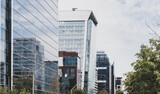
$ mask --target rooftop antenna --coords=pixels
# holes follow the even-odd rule
[[[115,56],[113,59],[113,65],[115,65]]]
[[[72,11],[75,11],[79,8],[72,8]]]

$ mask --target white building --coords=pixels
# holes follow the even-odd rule
[[[98,23],[92,11],[88,10],[77,10],[73,9],[72,11],[60,11],[59,14],[59,19],[60,23],[59,30],[59,50],[62,51],[77,51],[81,59],[82,80],[82,82],[81,89],[86,88],[88,94],[93,94],[94,91],[95,79],[92,78],[95,78],[96,57],[95,42],[94,38],[95,40],[96,27]]]

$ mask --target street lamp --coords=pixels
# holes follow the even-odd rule
[[[71,94],[72,94],[73,89],[79,84],[81,84],[82,81],[81,81],[77,83],[76,84],[70,91],[71,91]],[[77,70],[79,66],[81,69],[81,57],[78,56],[78,57],[80,60],[80,66],[77,65]]]
[[[71,93],[72,94],[73,89],[79,84],[81,84],[81,82],[77,83],[71,90],[70,89]]]
[[[36,71],[35,72],[33,75],[32,80],[32,94],[34,94],[34,82],[35,78],[34,78],[37,73],[47,64],[51,64],[53,62],[48,61],[50,62],[47,62],[43,63],[41,67]]]
[[[81,83],[77,83],[71,90],[71,94],[72,94],[72,90],[79,84]]]
[[[81,57],[78,56],[78,57],[80,61],[77,65],[77,82],[79,82],[79,78],[80,80],[80,84],[81,82],[80,86],[77,86],[81,88],[81,86],[82,82],[81,84],[82,80],[82,75],[81,62]],[[79,76],[79,71],[80,73],[80,79],[78,76]]]

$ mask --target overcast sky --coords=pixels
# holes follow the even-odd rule
[[[108,55],[112,64],[115,60],[115,72],[116,76],[123,76],[123,74],[133,70],[130,64],[136,60],[135,53],[139,52],[141,44],[148,44],[148,39],[155,37],[155,36],[150,34],[152,34],[151,30],[144,24],[147,23],[152,28],[158,32],[157,26],[153,26],[159,23],[160,25],[160,1],[158,0],[59,0],[59,9],[62,10],[70,10],[73,8],[77,8],[80,10],[93,10],[94,13],[98,21],[97,32],[97,42],[96,47],[97,45],[97,50],[105,50],[105,51]]]

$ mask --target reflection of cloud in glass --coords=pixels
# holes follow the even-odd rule
[[[15,36],[13,37],[35,37],[44,45],[47,50],[51,51],[56,55],[52,55],[54,56],[48,54],[46,57],[52,60],[58,56],[57,52],[58,50],[58,27],[57,12],[55,12],[54,8],[58,9],[57,8],[57,6],[53,5],[51,5],[55,7],[52,7],[48,5],[54,3],[50,0],[45,1],[43,0],[32,1],[28,0],[18,0],[14,1],[14,3],[15,6],[13,10],[14,10],[14,34]],[[46,51],[46,53],[45,56],[47,53]]]
[[[14,58],[14,74],[19,75],[18,71],[16,71],[16,68],[19,68],[19,70],[23,70],[29,72],[33,72],[36,68],[36,70],[40,68],[41,64],[38,62],[44,63],[45,61],[50,62],[57,61],[58,57],[58,17],[58,13],[57,0],[14,0],[13,3],[14,7],[13,8],[13,38],[16,39],[23,40],[23,42],[16,42],[14,46]],[[53,74],[56,73],[57,75],[57,69],[51,69],[47,66],[39,72],[36,76],[36,84],[37,84],[35,88],[39,93],[43,93],[44,90],[49,91],[51,81],[53,78]],[[19,60],[20,58],[21,62],[16,62],[15,58],[16,59]],[[21,50],[17,48],[17,50],[15,50],[17,45],[19,48],[20,46]],[[52,75],[49,75],[45,72],[48,72]],[[19,52],[19,50],[21,54],[15,54]],[[36,50],[35,52],[33,49],[34,47]],[[38,41],[39,45],[36,45]],[[47,81],[44,79],[48,79]],[[34,60],[29,60],[32,59]]]

